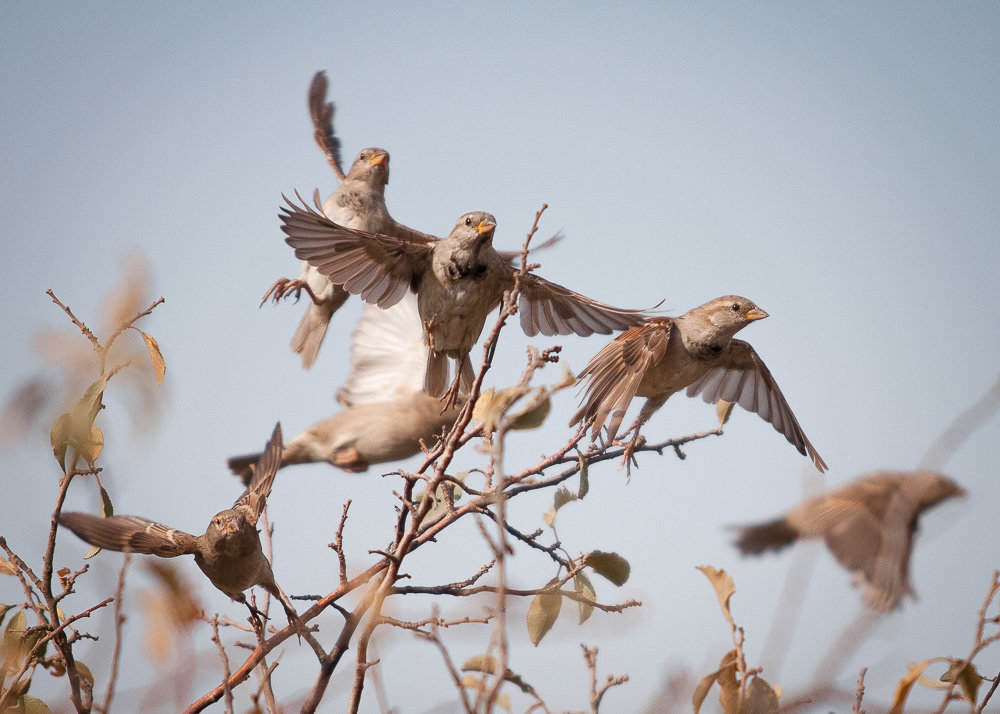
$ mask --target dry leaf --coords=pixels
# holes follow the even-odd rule
[[[730,609],[729,601],[731,597],[735,592],[735,586],[732,579],[725,570],[720,570],[708,565],[704,566],[696,566],[709,580],[715,590],[718,599],[725,619],[733,626],[735,625]]]
[[[898,683],[893,696],[892,707],[887,714],[903,714],[906,699],[913,685],[931,662],[929,659],[918,663],[912,663],[908,664],[908,672]]]
[[[165,363],[156,340],[150,335],[136,328],[143,340],[149,353],[158,385],[161,385],[165,374]]]
[[[578,601],[580,611],[579,624],[583,624],[592,614],[594,610],[594,603],[596,600],[596,592],[590,580],[585,571],[581,569],[574,576],[574,584],[576,592],[580,596],[586,598],[588,602]]]

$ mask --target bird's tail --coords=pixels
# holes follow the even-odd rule
[[[432,349],[428,349],[426,367],[424,390],[429,396],[437,398],[442,397],[445,393],[448,386],[449,368],[449,358],[443,354],[437,353]]]
[[[248,484],[252,476],[252,468],[263,453],[259,452],[253,454],[243,455],[230,458],[227,462],[232,473],[240,478],[244,485]]]
[[[316,358],[335,310],[326,305],[310,304],[307,309],[292,338],[290,345],[293,352],[300,355],[303,367],[307,369],[311,367]]]
[[[787,519],[781,518],[766,523],[740,528],[735,544],[742,554],[747,555],[758,554],[766,550],[779,550],[792,544],[799,535],[798,531],[788,523]]]

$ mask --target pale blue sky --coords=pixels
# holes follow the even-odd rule
[[[292,3],[269,9],[232,5],[103,3],[99,7],[67,2],[0,7],[1,239],[5,250],[2,395],[36,371],[33,334],[66,322],[43,293],[50,286],[85,319],[95,320],[101,294],[118,278],[122,256],[138,246],[153,264],[154,292],[167,300],[145,327],[159,339],[167,364],[167,409],[155,437],[129,444],[126,412],[109,391],[107,473],[116,508],[196,531],[240,491],[225,469],[225,457],[261,446],[278,418],[290,436],[333,411],[357,306],[338,314],[315,369],[306,373],[286,347],[303,306],[256,307],[272,280],[298,270],[275,218],[282,191],[330,192],[336,183],[312,139],[304,95],[315,70],[327,69],[346,161],[365,145],[382,145],[392,153],[388,201],[395,218],[424,231],[443,232],[466,210],[488,210],[498,217],[498,245],[517,246],[544,201],[543,234],[565,229],[567,240],[541,259],[541,274],[608,303],[681,312],[724,293],[744,293],[772,315],[743,333],[768,363],[811,440],[832,468],[824,481],[834,486],[873,468],[912,468],[932,438],[997,378],[1000,193],[1000,7],[992,3],[643,3],[624,8],[584,3]],[[743,562],[729,545],[728,525],[774,516],[798,500],[807,463],[764,422],[740,411],[722,438],[689,447],[686,461],[645,455],[630,484],[610,464],[594,470],[591,496],[561,512],[559,536],[570,551],[615,550],[632,559],[633,577],[622,590],[598,583],[601,600],[641,599],[645,607],[624,617],[597,615],[582,627],[564,617],[537,650],[515,623],[513,665],[557,709],[584,707],[586,679],[578,642],[601,647],[601,672],[629,673],[632,681],[607,696],[610,711],[636,711],[649,702],[668,667],[682,662],[699,676],[713,669],[730,642],[713,595],[695,564],[728,568],[736,579],[735,615],[747,629],[750,658],[790,692],[802,684],[859,605],[846,575],[822,554],[785,670],[775,677],[759,656],[792,554]],[[996,557],[996,420],[980,430],[946,468],[972,495],[927,517],[912,566],[919,599],[888,619],[844,673],[846,687],[867,664],[871,700],[886,701],[908,661],[965,652]],[[289,593],[329,591],[336,563],[327,547],[344,499],[355,499],[347,540],[356,571],[388,540],[395,482],[372,473],[357,478],[320,465],[283,471],[272,496],[277,577]],[[47,524],[57,476],[43,428],[7,456],[2,534],[30,556]],[[390,701],[404,712],[424,712],[452,697],[436,651],[404,634],[390,633],[381,647]],[[462,579],[488,558],[470,523],[415,556],[407,568],[416,584]],[[564,442],[576,396],[563,392],[544,431],[511,437],[511,469]],[[677,396],[649,422],[649,437],[677,436],[712,427],[713,410]],[[310,652],[288,651],[278,674],[280,692],[308,687],[317,668]],[[520,372],[525,338],[509,330],[490,380],[506,385]],[[544,560],[524,553],[509,564],[517,586],[539,586],[553,576]],[[532,340],[539,347],[562,343],[565,360],[578,371],[607,338]],[[528,531],[540,526],[547,496],[514,507],[515,523]],[[449,640],[460,661],[482,650],[486,630]],[[125,675],[140,683],[148,667],[137,644]],[[212,658],[185,703],[217,679]],[[239,611],[205,585],[206,608]],[[85,550],[67,538],[57,555],[72,564]],[[73,484],[72,507],[93,508],[85,485]],[[118,555],[95,564],[96,579],[114,577]],[[343,708],[345,679],[328,698],[331,712]],[[399,615],[426,616],[429,603],[408,603]],[[331,616],[322,630],[328,643],[340,622]],[[458,468],[475,465],[482,458],[469,449]],[[18,597],[0,582],[0,601]],[[209,653],[208,629],[195,636]]]

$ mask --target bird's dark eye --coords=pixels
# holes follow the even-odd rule
[[[360,160],[364,160],[368,157],[367,156],[365,152],[361,152],[358,157]]]
[[[466,217],[465,222],[465,224],[470,227],[472,222],[471,217]]]
[[[739,312],[740,307],[738,303],[733,303],[732,306],[732,310],[735,312]]]

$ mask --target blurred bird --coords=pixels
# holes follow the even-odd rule
[[[806,501],[782,517],[770,522],[740,528],[735,546],[745,555],[755,555],[767,550],[779,550],[803,538],[822,538],[838,562],[853,575],[854,583],[863,587],[863,599],[869,607],[882,612],[893,611],[905,595],[915,596],[908,574],[911,550],[920,515],[928,509],[950,498],[964,495],[965,491],[954,481],[938,473],[929,471],[903,472],[885,472],[866,475],[826,494]]]
[[[477,211],[460,217],[448,237],[440,240],[428,239],[415,240],[356,230],[336,223],[307,205],[300,206],[287,199],[280,215],[287,243],[295,249],[296,256],[309,262],[333,282],[368,302],[386,308],[398,302],[408,291],[416,293],[428,354],[424,391],[433,396],[444,395],[448,379],[448,357],[456,361],[456,378],[445,396],[450,404],[462,390],[470,389],[474,377],[469,353],[483,329],[487,315],[498,306],[504,292],[514,287],[516,271],[491,245],[496,225],[493,215]],[[595,332],[606,334],[644,322],[642,311],[618,309],[598,302],[530,273],[521,277],[519,306],[522,328],[528,336],[576,333],[585,337]],[[313,197],[319,209],[318,191]]]
[[[595,441],[608,418],[607,434],[609,443],[616,439],[621,422],[633,396],[646,397],[646,401],[635,421],[624,434],[635,432],[631,441],[626,447],[623,462],[630,466],[635,463],[634,452],[640,443],[640,428],[673,394],[687,387],[687,396],[701,395],[708,404],[723,401],[736,403],[772,424],[801,453],[810,457],[818,470],[823,472],[827,467],[802,430],[769,370],[749,344],[732,336],[753,321],[765,318],[769,315],[746,298],[730,295],[717,298],[678,317],[655,317],[622,333],[594,356],[579,376],[587,381],[584,402],[571,419],[570,424],[584,423]]]
[[[253,469],[253,479],[233,507],[213,515],[205,534],[196,536],[138,516],[113,516],[105,518],[77,512],[63,512],[59,522],[89,544],[110,550],[155,555],[164,559],[192,553],[198,566],[215,587],[235,601],[249,605],[242,591],[257,584],[281,601],[290,622],[299,621],[288,599],[276,584],[269,561],[263,553],[256,525],[263,510],[279,465],[282,448],[281,428],[277,425],[263,453]]]
[[[360,151],[345,176],[339,160],[341,144],[333,129],[334,104],[326,101],[328,83],[324,71],[319,71],[313,78],[308,95],[308,104],[314,129],[314,138],[326,157],[339,181],[338,188],[323,202],[322,213],[337,223],[351,228],[398,237],[408,240],[434,240],[431,236],[409,228],[395,221],[389,213],[385,201],[385,188],[389,180],[389,154],[384,148],[370,147]],[[290,342],[293,353],[300,354],[303,367],[310,368],[315,360],[333,315],[347,300],[349,293],[333,283],[307,262],[303,260],[298,279],[279,278],[268,290],[262,300],[262,304],[270,299],[277,301],[290,294],[305,291],[312,300]]]
[[[337,393],[337,399],[346,409],[313,425],[286,443],[282,452],[280,467],[303,463],[325,462],[349,472],[363,472],[372,464],[401,460],[421,451],[421,440],[428,446],[457,418],[460,408],[452,407],[442,411],[440,402],[422,392],[427,349],[424,344],[415,296],[407,294],[400,302],[385,311],[367,304],[354,333],[351,348],[351,368],[344,385]],[[260,454],[229,458],[228,467],[246,482],[250,475],[250,467]]]

